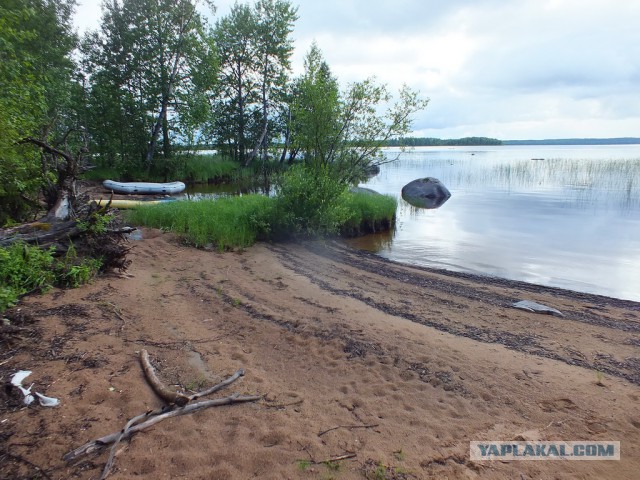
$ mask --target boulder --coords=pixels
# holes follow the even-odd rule
[[[415,180],[409,183],[402,188],[402,198],[410,204],[416,207],[430,209],[439,208],[450,198],[451,194],[447,188],[437,178],[428,177]]]

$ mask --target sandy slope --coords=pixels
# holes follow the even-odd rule
[[[266,479],[457,478],[588,478],[633,479],[640,469],[640,304],[504,281],[475,278],[403,266],[332,243],[259,245],[240,253],[216,253],[181,247],[171,235],[145,230],[145,240],[135,243],[129,277],[108,276],[78,290],[56,291],[26,301],[20,311],[32,337],[3,344],[0,368],[4,382],[16,369],[29,368],[38,390],[61,399],[61,407],[19,409],[7,398],[0,412],[0,441],[13,458],[4,455],[0,478],[33,474],[33,468],[14,457],[20,457],[42,467],[50,478],[98,478],[107,452],[88,457],[70,467],[61,460],[63,454],[89,440],[119,430],[130,417],[161,405],[143,378],[135,352],[147,348],[163,380],[194,389],[212,384],[244,366],[247,374],[227,391],[265,394],[265,401],[208,410],[162,423],[124,443],[111,478]],[[621,462],[470,462],[469,440],[513,440],[522,435],[526,439],[621,440]],[[564,311],[566,318],[538,315],[508,307],[517,299],[531,299]],[[349,453],[356,457],[331,464],[303,465],[302,460],[320,461]]]

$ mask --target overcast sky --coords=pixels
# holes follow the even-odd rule
[[[415,119],[414,130],[418,136],[453,138],[468,136],[485,136],[507,139],[640,136],[640,0],[292,0],[299,8],[294,34],[295,40],[294,69],[297,74],[302,71],[302,58],[315,38],[334,73],[343,84],[372,76],[396,89],[404,82],[430,99],[429,107]],[[76,22],[81,32],[99,25],[100,9],[97,0],[80,0]],[[218,0],[216,18],[227,14],[234,0]]]

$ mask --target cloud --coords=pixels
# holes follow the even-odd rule
[[[298,0],[300,17],[294,31],[296,46],[293,62],[295,73],[301,73],[304,56],[313,40],[317,41],[333,71],[344,84],[373,76],[395,88],[405,83],[431,98],[430,106],[415,122],[415,129],[435,136],[484,135],[505,138],[534,138],[580,136],[637,136],[640,123],[640,104],[637,93],[640,74],[640,2],[625,0],[485,0],[384,0],[373,2],[369,0]],[[98,25],[100,11],[93,1],[82,0],[77,23]],[[217,18],[228,13],[234,0],[215,1],[218,8]]]

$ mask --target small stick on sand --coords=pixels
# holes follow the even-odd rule
[[[339,425],[320,432],[318,434],[319,437],[331,431],[341,428],[351,429],[366,428],[374,428],[380,426],[377,424],[373,424],[369,425]]]

